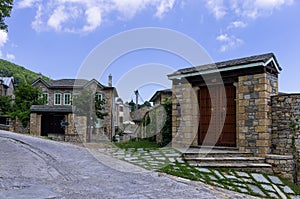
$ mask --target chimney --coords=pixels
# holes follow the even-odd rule
[[[108,86],[111,87],[112,87],[112,76],[113,75],[109,74],[108,79]]]
[[[40,79],[44,78],[43,77],[42,73],[38,73],[38,78]]]

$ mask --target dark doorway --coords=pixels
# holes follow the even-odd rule
[[[199,99],[200,119],[199,123],[198,136],[198,145],[222,146],[235,147],[236,145],[236,107],[235,100],[236,90],[233,85],[225,85],[225,91],[226,95],[222,95],[222,86],[211,86],[210,89],[211,93],[209,93],[209,89],[206,87],[200,87],[198,99]],[[212,106],[212,98],[215,99],[216,105]],[[223,127],[222,121],[225,116],[225,122]]]
[[[42,115],[41,124],[41,136],[48,136],[48,134],[65,134],[65,130],[64,129],[61,125],[61,122],[64,120],[65,116],[61,114],[44,114]]]

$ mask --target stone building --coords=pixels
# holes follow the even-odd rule
[[[153,106],[162,104],[163,103],[165,99],[171,99],[172,97],[172,90],[170,89],[166,89],[164,90],[160,90],[155,93],[151,98],[149,101],[153,103]]]
[[[300,149],[300,94],[283,94],[278,92],[278,75],[282,69],[273,53],[249,57],[182,69],[168,76],[172,83],[172,143],[173,147],[189,149],[191,147],[202,149],[219,150],[211,155],[209,151],[204,153],[204,157],[200,157],[199,150],[196,155],[188,152],[183,155],[190,162],[206,166],[255,169],[262,172],[276,173],[299,184],[300,180],[300,169],[299,165]]]
[[[210,145],[217,146],[236,147],[241,151],[252,152],[259,156],[264,156],[270,152],[271,140],[271,97],[278,94],[278,75],[281,69],[274,55],[272,53],[261,55],[221,62],[195,67],[180,70],[168,76],[173,82],[173,145],[178,147],[194,145]]]
[[[0,96],[8,96],[14,99],[14,78],[12,77],[0,77]],[[0,129],[3,130],[10,130],[11,126],[11,124],[10,126],[11,121],[9,116],[6,116],[0,115]]]
[[[3,96],[12,96],[13,98],[14,92],[14,78],[12,77],[0,77],[0,95]]]
[[[110,81],[109,86],[105,86],[94,79],[89,81],[81,79],[63,79],[50,81],[48,82],[41,78],[39,78],[33,82],[32,86],[40,89],[41,90],[45,105],[33,105],[30,110],[31,111],[30,120],[30,134],[41,136],[47,136],[66,141],[84,141],[82,142],[92,141],[94,134],[98,135],[104,136],[109,140],[111,140],[114,133],[115,126],[114,122],[115,106],[115,99],[118,95],[116,89],[112,86]],[[100,99],[105,99],[105,108],[104,112],[108,114],[104,119],[98,119],[95,128],[97,129],[87,130],[94,127],[88,127],[86,116],[76,114],[76,106],[73,105],[73,100],[74,96],[79,95],[84,90],[90,90]],[[89,103],[86,107],[90,107]],[[94,132],[92,133],[86,133],[88,132]]]

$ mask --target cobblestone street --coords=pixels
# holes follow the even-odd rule
[[[154,198],[252,198],[245,195],[212,187],[200,182],[192,182],[182,179],[159,174],[155,172],[146,170],[96,151],[96,150],[89,151],[85,148],[66,143],[62,143],[3,131],[0,131],[0,198],[83,198]]]

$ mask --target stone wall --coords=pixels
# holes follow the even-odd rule
[[[270,152],[271,140],[271,96],[277,95],[278,91],[278,86],[277,77],[268,73],[264,73],[258,74],[244,76],[240,76],[236,85],[237,95],[236,105],[237,109],[237,145],[241,151],[250,152],[257,156],[261,156],[263,157]]]
[[[36,113],[31,113],[30,116],[30,134],[36,136],[40,136],[41,134],[41,115]]]
[[[199,112],[197,94],[198,90],[192,88],[191,84],[185,80],[173,80],[173,84],[172,89],[173,92],[172,97],[172,146],[180,148],[186,148],[194,144],[197,144],[197,139],[199,120]]]
[[[293,94],[291,95],[282,95],[276,96],[272,98],[272,125],[273,123],[272,130],[272,153],[276,154],[285,155],[293,155],[293,137],[295,136],[291,127],[290,127],[294,117],[300,117],[300,94]]]
[[[271,164],[274,174],[280,175],[282,177],[287,179],[291,181],[294,181],[295,169],[295,163],[293,155],[283,155],[270,154],[266,155],[266,163]]]
[[[12,121],[12,125],[11,126],[10,131],[17,132],[15,133],[29,134],[30,129],[30,125],[29,121],[26,127],[24,127],[21,121],[17,118],[16,119]]]
[[[294,124],[299,123],[300,117],[300,94],[286,94],[284,95],[280,95],[272,97],[272,143],[271,150],[272,154],[276,154],[284,156],[293,156],[294,158],[295,167],[293,171],[293,175],[298,177],[294,179],[300,185],[300,180],[299,163],[298,163],[300,155],[300,130],[291,128],[291,126],[294,122]],[[284,174],[287,172],[284,170],[279,170],[280,173]]]
[[[77,135],[78,133],[78,136],[82,139],[81,141],[85,143],[87,140],[86,134],[87,132],[87,121],[85,116],[75,116],[74,119],[74,128],[75,126],[74,130]]]

